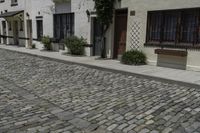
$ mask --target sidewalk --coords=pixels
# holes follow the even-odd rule
[[[117,71],[121,71],[127,73],[131,73],[143,76],[147,76],[151,78],[162,79],[160,80],[176,81],[189,84],[196,85],[200,85],[200,72],[181,70],[173,69],[169,68],[165,68],[147,65],[143,66],[134,66],[124,65],[119,62],[120,61],[114,60],[99,60],[95,58],[97,57],[75,57],[63,55],[62,54],[61,52],[53,52],[41,51],[38,49],[27,49],[23,47],[12,46],[0,45],[0,49],[5,49],[24,53],[32,55],[35,55],[54,59],[64,61],[76,63],[88,66],[101,68],[102,69],[107,69]]]

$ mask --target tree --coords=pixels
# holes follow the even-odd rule
[[[101,23],[103,27],[103,31],[101,37],[102,37],[101,41],[102,47],[101,52],[101,56],[102,58],[106,58],[106,50],[105,35],[110,26],[110,24],[111,24],[113,20],[114,4],[115,0],[94,0],[95,4],[95,7],[97,16],[97,20]]]

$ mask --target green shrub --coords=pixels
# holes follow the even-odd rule
[[[133,65],[141,65],[146,64],[146,56],[143,52],[136,50],[133,50],[125,52],[122,56],[121,62],[124,64]]]
[[[35,49],[36,48],[36,44],[32,44],[32,49]]]
[[[51,41],[49,36],[43,36],[41,41],[42,41],[43,44],[45,49],[47,50],[51,50]]]
[[[70,54],[75,55],[84,55],[84,45],[87,43],[86,40],[81,37],[82,38],[80,38],[76,36],[72,36],[65,39],[65,44],[68,49],[70,53]]]

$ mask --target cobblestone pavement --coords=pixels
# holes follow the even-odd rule
[[[200,132],[200,88],[195,88],[166,83],[163,82],[116,73],[94,69],[72,64],[67,64],[26,55],[3,50],[0,50],[0,133],[22,133],[26,132],[30,133],[39,132],[45,133],[47,132],[58,133],[62,132],[69,133],[160,133],[167,133],[171,132],[178,133],[196,133]]]

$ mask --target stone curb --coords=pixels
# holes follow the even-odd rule
[[[178,85],[190,87],[195,88],[199,88],[200,86],[200,85],[193,83],[181,81],[171,79],[163,78],[158,77],[149,75],[135,73],[133,72],[129,72],[121,70],[114,69],[102,67],[101,66],[97,66],[89,64],[80,63],[71,61],[61,60],[63,59],[53,58],[49,57],[35,54],[24,52],[13,50],[8,49],[4,48],[0,48],[1,49],[13,52],[24,54],[31,56],[38,57],[52,61],[56,61],[58,62],[70,64],[79,65],[87,67],[94,69],[116,73],[120,73],[126,75],[139,77],[137,78],[145,78],[150,80],[154,80],[167,83],[172,84],[178,84]]]

